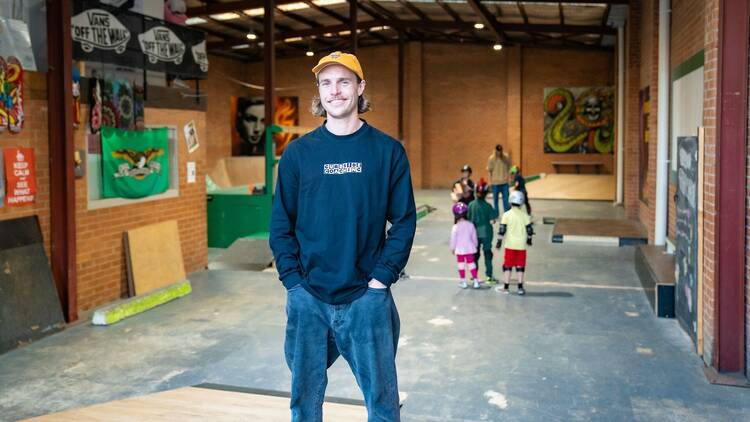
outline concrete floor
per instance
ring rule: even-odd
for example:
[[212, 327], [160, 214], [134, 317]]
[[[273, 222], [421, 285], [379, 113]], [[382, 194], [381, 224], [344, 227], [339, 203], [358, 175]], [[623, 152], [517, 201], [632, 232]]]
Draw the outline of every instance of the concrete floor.
[[[417, 202], [437, 206], [439, 210], [419, 222], [415, 246], [407, 270], [412, 279], [400, 281], [392, 290], [403, 322], [397, 363], [401, 390], [408, 395], [402, 414], [405, 421], [590, 420], [747, 420], [750, 413], [750, 389], [708, 385], [691, 341], [674, 320], [655, 318], [642, 291], [633, 267], [633, 248], [550, 244], [551, 226], [541, 224], [541, 216], [615, 218], [623, 214], [606, 202], [533, 201], [537, 228], [536, 244], [529, 253], [527, 297], [503, 296], [490, 290], [458, 290], [455, 265], [446, 243], [452, 222], [446, 192], [421, 191]], [[290, 376], [282, 355], [285, 294], [274, 273], [207, 271], [192, 274], [194, 294], [107, 328], [79, 325], [26, 347], [0, 356], [0, 420], [14, 420], [70, 408], [206, 382], [288, 391]], [[341, 358], [329, 372], [329, 396], [362, 398], [345, 361]]]

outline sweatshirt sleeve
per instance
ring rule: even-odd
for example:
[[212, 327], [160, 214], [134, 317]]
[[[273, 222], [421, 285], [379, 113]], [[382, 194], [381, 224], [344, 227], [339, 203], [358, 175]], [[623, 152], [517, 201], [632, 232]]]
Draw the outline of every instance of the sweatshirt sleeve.
[[401, 271], [405, 266], [409, 258], [416, 228], [416, 214], [414, 197], [408, 161], [403, 147], [399, 145], [395, 153], [396, 157], [393, 162], [389, 190], [387, 220], [392, 224], [386, 235], [386, 239], [379, 259], [370, 275], [371, 279], [375, 279], [388, 286], [396, 282]]
[[280, 279], [286, 288], [290, 289], [301, 282], [302, 276], [302, 269], [299, 262], [299, 246], [295, 232], [297, 213], [299, 181], [299, 169], [296, 161], [293, 156], [293, 151], [290, 147], [283, 155], [279, 163], [277, 184], [272, 209], [269, 238], [269, 243], [274, 256]]

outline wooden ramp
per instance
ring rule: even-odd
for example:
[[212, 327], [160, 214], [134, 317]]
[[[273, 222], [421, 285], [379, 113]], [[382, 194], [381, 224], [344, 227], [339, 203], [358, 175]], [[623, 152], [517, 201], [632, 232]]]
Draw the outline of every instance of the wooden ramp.
[[592, 200], [613, 201], [615, 196], [615, 176], [611, 175], [577, 174], [549, 174], [544, 177], [531, 183], [527, 183], [527, 189], [530, 199]]
[[[126, 399], [48, 415], [25, 420], [37, 422], [87, 422], [100, 421], [113, 422], [148, 421], [153, 422], [242, 421], [286, 422], [290, 421], [289, 401], [288, 394], [276, 392], [211, 385], [203, 385], [195, 387], [187, 387], [146, 396]], [[324, 420], [328, 422], [348, 422], [365, 421], [367, 417], [366, 407], [358, 400], [327, 399], [323, 407]]]

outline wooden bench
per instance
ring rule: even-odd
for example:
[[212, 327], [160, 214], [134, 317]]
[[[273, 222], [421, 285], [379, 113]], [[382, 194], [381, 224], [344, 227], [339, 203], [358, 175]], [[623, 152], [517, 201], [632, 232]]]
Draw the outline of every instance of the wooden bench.
[[594, 167], [596, 174], [600, 174], [600, 169], [605, 165], [600, 162], [589, 162], [563, 161], [555, 161], [551, 163], [554, 167], [556, 172], [560, 174], [560, 167], [567, 166], [575, 166], [577, 175], [581, 173], [581, 167]]

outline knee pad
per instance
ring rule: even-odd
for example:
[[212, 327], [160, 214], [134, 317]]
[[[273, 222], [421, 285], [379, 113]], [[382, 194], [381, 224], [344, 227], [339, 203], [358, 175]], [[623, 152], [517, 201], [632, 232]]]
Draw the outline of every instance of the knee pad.
[[525, 267], [516, 267], [516, 271], [519, 272], [525, 272]]
[[508, 266], [504, 266], [502, 267], [504, 272], [507, 271], [512, 271], [512, 267]]

